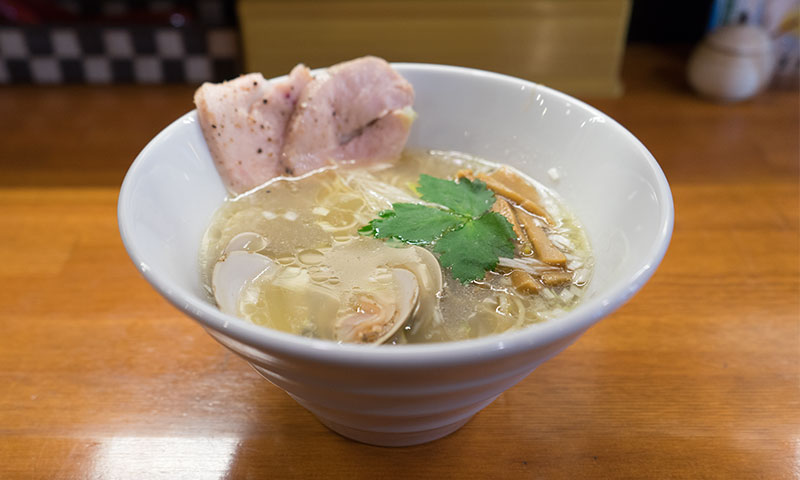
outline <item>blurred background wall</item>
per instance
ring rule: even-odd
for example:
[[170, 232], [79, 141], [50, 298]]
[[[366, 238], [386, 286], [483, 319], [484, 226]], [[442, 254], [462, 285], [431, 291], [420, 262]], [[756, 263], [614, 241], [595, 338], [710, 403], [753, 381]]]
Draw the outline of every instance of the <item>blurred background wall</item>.
[[392, 61], [416, 61], [471, 66], [523, 77], [578, 95], [615, 96], [623, 92], [620, 72], [627, 44], [639, 42], [681, 45], [694, 45], [710, 30], [729, 23], [750, 23], [769, 29], [775, 39], [777, 75], [792, 78], [799, 72], [797, 21], [799, 0], [700, 0], [692, 2], [662, 2], [619, 0], [242, 0], [150, 1], [0, 0], [0, 84], [123, 83], [194, 83], [224, 80], [244, 71], [261, 71], [268, 76], [283, 74], [300, 61], [315, 68], [365, 54], [380, 55]]

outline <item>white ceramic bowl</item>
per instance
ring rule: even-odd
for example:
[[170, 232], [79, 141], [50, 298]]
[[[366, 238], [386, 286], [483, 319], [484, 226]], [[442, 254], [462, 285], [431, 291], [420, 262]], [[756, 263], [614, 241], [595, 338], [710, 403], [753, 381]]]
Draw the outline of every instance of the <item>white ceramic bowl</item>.
[[[370, 444], [397, 446], [427, 442], [452, 433], [503, 392], [530, 374], [536, 367], [568, 346], [590, 327], [624, 303], [650, 278], [666, 251], [673, 227], [673, 205], [668, 183], [653, 156], [633, 135], [601, 112], [573, 98], [543, 86], [506, 76], [458, 67], [417, 64], [395, 64], [396, 69], [412, 83], [416, 92], [415, 108], [419, 115], [410, 138], [409, 146], [465, 152], [516, 167], [555, 189], [583, 222], [594, 250], [596, 269], [584, 302], [564, 317], [516, 331], [475, 340], [425, 345], [367, 347], [316, 340], [270, 330], [221, 313], [208, 299], [201, 286], [197, 258], [200, 239], [212, 215], [227, 194], [217, 174], [193, 112], [184, 115], [157, 135], [135, 159], [122, 185], [118, 207], [119, 228], [128, 253], [148, 282], [174, 305], [194, 319], [219, 342], [251, 363], [264, 377], [287, 392], [328, 427], [345, 436]], [[560, 180], [553, 180], [547, 170], [556, 168]]]

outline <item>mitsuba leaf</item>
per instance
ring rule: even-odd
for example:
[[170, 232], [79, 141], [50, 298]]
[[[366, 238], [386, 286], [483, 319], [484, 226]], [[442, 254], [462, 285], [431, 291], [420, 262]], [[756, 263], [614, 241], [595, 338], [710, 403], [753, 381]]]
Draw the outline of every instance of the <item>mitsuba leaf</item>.
[[514, 257], [514, 247], [513, 240], [516, 236], [510, 223], [501, 215], [495, 212], [488, 212], [476, 220], [466, 222], [462, 228], [446, 233], [435, 244], [434, 251], [440, 254], [440, 262], [445, 266], [450, 268], [454, 277], [463, 283], [483, 278], [486, 271], [494, 269], [498, 261], [498, 257]]
[[383, 239], [392, 238], [414, 245], [424, 245], [429, 244], [440, 238], [447, 231], [460, 227], [466, 220], [441, 209], [418, 204], [402, 203], [395, 203], [392, 210], [387, 210], [380, 213], [378, 218], [371, 221], [358, 231], [362, 234], [372, 236]]
[[428, 205], [401, 203], [393, 204], [393, 209], [380, 212], [378, 217], [359, 229], [359, 233], [381, 239], [392, 239], [415, 245], [433, 245], [433, 250], [440, 254], [440, 263], [450, 269], [456, 279], [465, 283], [483, 278], [486, 271], [494, 269], [498, 262], [498, 257], [513, 257], [515, 233], [511, 224], [500, 214], [489, 211], [495, 201], [494, 193], [487, 188], [484, 182], [462, 179], [458, 182], [445, 180], [421, 174], [418, 191], [424, 201], [441, 205], [445, 208]]
[[420, 177], [418, 190], [423, 200], [445, 206], [458, 214], [476, 218], [480, 216], [491, 208], [495, 201], [494, 193], [486, 188], [486, 184], [479, 180], [471, 181], [466, 178], [461, 178], [458, 182], [446, 180], [423, 174]]

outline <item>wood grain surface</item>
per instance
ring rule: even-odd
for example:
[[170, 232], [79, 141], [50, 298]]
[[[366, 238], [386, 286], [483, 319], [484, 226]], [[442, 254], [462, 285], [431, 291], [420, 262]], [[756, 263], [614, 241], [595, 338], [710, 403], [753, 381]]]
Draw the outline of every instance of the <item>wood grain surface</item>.
[[119, 185], [130, 162], [152, 136], [191, 107], [192, 87], [0, 87], [0, 457], [0, 478], [202, 479], [233, 478], [654, 478], [787, 479], [800, 477], [800, 153], [797, 91], [768, 92], [751, 101], [730, 105], [710, 103], [693, 96], [683, 82], [684, 51], [630, 48], [623, 68], [628, 92], [618, 100], [587, 100], [630, 129], [655, 154], [671, 183], [677, 212], [673, 241], [661, 267], [638, 295], [447, 438], [421, 446], [393, 449], [364, 446], [331, 433], [295, 402], [214, 341], [150, 288], [127, 258], [116, 228], [116, 201]]

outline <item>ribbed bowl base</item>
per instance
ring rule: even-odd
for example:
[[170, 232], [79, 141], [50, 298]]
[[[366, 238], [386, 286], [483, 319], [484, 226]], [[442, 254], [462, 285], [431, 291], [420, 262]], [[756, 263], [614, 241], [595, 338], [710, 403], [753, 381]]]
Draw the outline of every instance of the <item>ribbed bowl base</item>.
[[417, 445], [433, 441], [444, 437], [456, 431], [468, 422], [472, 417], [460, 420], [452, 424], [447, 425], [430, 430], [415, 432], [380, 432], [361, 430], [339, 424], [321, 417], [317, 416], [317, 419], [324, 425], [333, 431], [347, 438], [363, 443], [377, 446], [390, 447], [399, 447]]

